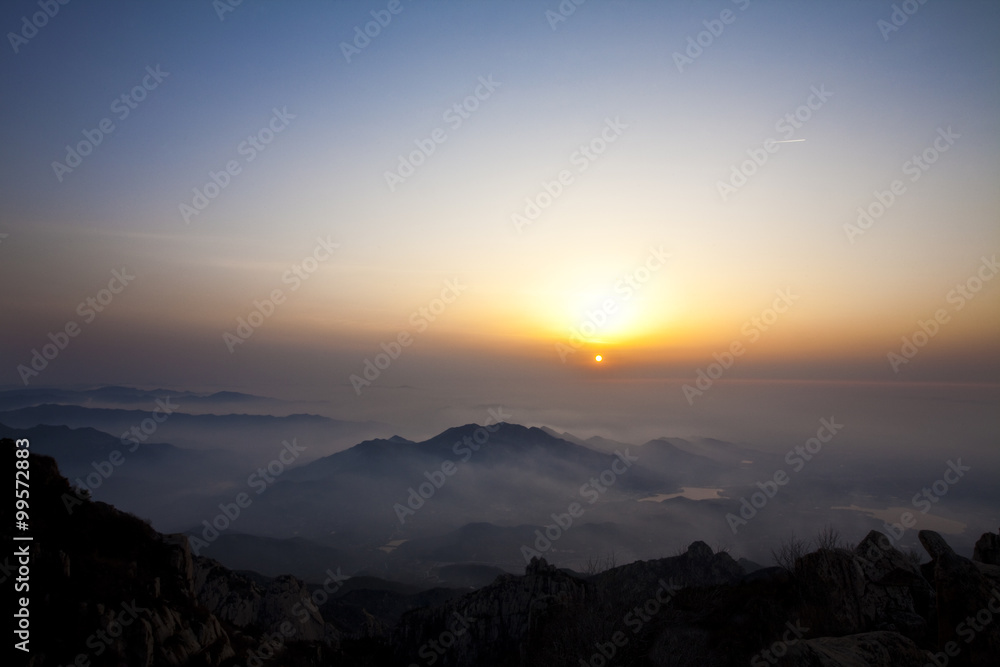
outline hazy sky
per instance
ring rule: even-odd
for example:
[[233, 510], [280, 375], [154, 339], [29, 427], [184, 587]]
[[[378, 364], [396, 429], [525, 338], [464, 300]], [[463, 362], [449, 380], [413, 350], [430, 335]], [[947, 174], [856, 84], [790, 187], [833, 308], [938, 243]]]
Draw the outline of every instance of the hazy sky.
[[[1, 275], [0, 385], [91, 383], [225, 387], [363, 401], [370, 393], [404, 385], [462, 394], [470, 382], [520, 381], [545, 394], [601, 377], [690, 379], [736, 344], [741, 352], [724, 378], [771, 378], [994, 381], [1000, 368], [1000, 280], [993, 280], [1000, 239], [1000, 7], [994, 2], [929, 2], [894, 17], [892, 2], [586, 2], [564, 18], [557, 2], [266, 2], [70, 2], [49, 19], [34, 1], [16, 0], [2, 6], [0, 213]], [[384, 349], [395, 358], [369, 385], [350, 382]], [[60, 339], [65, 345], [36, 376], [17, 369]], [[906, 363], [890, 361], [923, 322], [929, 335]], [[245, 341], [236, 328], [240, 317], [263, 321]]]

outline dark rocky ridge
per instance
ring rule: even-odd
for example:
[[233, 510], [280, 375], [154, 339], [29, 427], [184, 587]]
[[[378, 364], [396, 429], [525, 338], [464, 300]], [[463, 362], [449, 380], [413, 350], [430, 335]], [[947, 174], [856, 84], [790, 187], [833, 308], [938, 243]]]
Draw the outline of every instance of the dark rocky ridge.
[[[675, 557], [635, 562], [585, 578], [533, 560], [523, 576], [503, 575], [476, 591], [368, 590], [331, 578], [323, 593], [290, 576], [270, 578], [234, 572], [209, 559], [193, 557], [184, 536], [162, 536], [143, 521], [100, 502], [82, 501], [67, 513], [63, 498], [71, 489], [50, 457], [31, 456], [31, 568], [32, 656], [18, 663], [39, 667], [70, 664], [82, 653], [92, 665], [245, 665], [252, 656], [276, 656], [259, 664], [330, 665], [546, 665], [617, 664], [640, 665], [922, 665], [946, 659], [948, 665], [996, 665], [1000, 654], [1000, 567], [996, 563], [1000, 535], [987, 533], [977, 543], [973, 561], [956, 554], [938, 534], [924, 530], [919, 536], [932, 561], [918, 568], [874, 530], [854, 549], [823, 549], [798, 558], [793, 569], [765, 568], [749, 574], [726, 553], [715, 553], [700, 541]], [[134, 618], [116, 638], [94, 639], [120, 615], [134, 608]]]

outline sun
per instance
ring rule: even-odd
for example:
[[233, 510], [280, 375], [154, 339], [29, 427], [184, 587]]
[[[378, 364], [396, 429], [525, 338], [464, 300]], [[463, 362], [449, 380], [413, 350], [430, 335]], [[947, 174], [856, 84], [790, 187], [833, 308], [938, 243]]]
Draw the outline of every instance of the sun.
[[598, 362], [602, 362], [603, 360], [603, 356], [599, 354], [598, 353], [595, 357], [595, 361]]

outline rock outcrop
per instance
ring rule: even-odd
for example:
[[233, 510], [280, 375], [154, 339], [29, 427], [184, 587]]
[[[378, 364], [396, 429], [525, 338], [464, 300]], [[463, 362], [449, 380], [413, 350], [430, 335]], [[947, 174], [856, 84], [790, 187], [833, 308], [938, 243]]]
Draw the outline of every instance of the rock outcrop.
[[[213, 560], [201, 557], [194, 560], [194, 587], [199, 602], [219, 618], [239, 628], [253, 627], [268, 633], [281, 632], [282, 623], [291, 622], [296, 640], [320, 641], [332, 646], [338, 642], [338, 632], [321, 617], [315, 596], [321, 595], [308, 589], [300, 580], [287, 575], [271, 579], [262, 587], [246, 576], [229, 570]], [[324, 600], [329, 595], [321, 594]]]
[[168, 665], [219, 665], [236, 654], [227, 628], [198, 602], [192, 583], [192, 563], [186, 540], [165, 540], [146, 523], [105, 504], [77, 498], [51, 457], [30, 456], [32, 537], [29, 544], [33, 612], [32, 665], [36, 667], [87, 662], [91, 664]]
[[591, 588], [586, 582], [557, 570], [543, 559], [533, 558], [527, 567], [524, 576], [502, 575], [491, 585], [437, 607], [414, 611], [404, 615], [394, 634], [395, 652], [402, 665], [431, 659], [442, 666], [456, 665], [502, 664], [505, 660], [523, 664], [528, 658], [524, 650], [528, 645], [530, 637], [540, 632], [555, 615], [584, 604]]
[[873, 530], [852, 552], [842, 549], [821, 549], [800, 558], [795, 562], [795, 575], [804, 598], [802, 621], [818, 633], [838, 636], [882, 630], [896, 631], [920, 644], [927, 634], [927, 615], [931, 609], [932, 590], [914, 563], [892, 546], [887, 537]]
[[788, 653], [773, 663], [778, 667], [919, 667], [926, 662], [928, 656], [911, 641], [891, 631], [879, 631], [839, 637], [825, 637], [801, 641], [788, 647]]
[[992, 565], [1000, 565], [1000, 534], [990, 533], [984, 533], [974, 546], [973, 560], [982, 563]]
[[936, 597], [937, 632], [936, 651], [949, 658], [948, 664], [955, 666], [996, 664], [1000, 654], [1000, 566], [979, 563], [957, 555], [937, 532], [923, 530], [917, 535], [932, 560], [925, 569], [932, 573]]
[[279, 577], [262, 586], [207, 559], [192, 556], [186, 536], [158, 534], [144, 521], [102, 503], [77, 496], [50, 457], [30, 455], [32, 540], [27, 544], [31, 573], [30, 595], [33, 633], [29, 645], [32, 667], [76, 664], [141, 666], [198, 665], [217, 667], [244, 659], [284, 625], [291, 630], [280, 648], [306, 657], [295, 660], [300, 665], [324, 664], [335, 651], [338, 637], [335, 628], [324, 622], [303, 583], [291, 577]]

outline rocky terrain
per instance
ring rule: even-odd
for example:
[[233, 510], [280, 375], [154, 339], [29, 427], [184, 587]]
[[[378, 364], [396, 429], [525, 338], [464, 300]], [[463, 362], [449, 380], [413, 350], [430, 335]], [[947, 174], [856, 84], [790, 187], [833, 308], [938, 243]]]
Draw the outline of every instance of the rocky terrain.
[[[919, 538], [931, 561], [920, 565], [893, 547], [888, 538], [873, 530], [853, 549], [833, 544], [776, 567], [748, 571], [728, 554], [697, 541], [673, 557], [634, 562], [585, 577], [533, 559], [523, 575], [502, 574], [481, 589], [420, 591], [370, 578], [350, 579], [331, 566], [325, 579], [307, 584], [291, 576], [271, 577], [229, 570], [209, 559], [193, 556], [185, 536], [159, 534], [143, 521], [103, 503], [77, 498], [51, 458], [31, 455], [31, 652], [17, 654], [18, 664], [49, 665], [465, 665], [738, 665], [845, 666], [996, 665], [1000, 659], [1000, 533], [981, 536], [970, 559], [955, 553], [939, 534], [922, 530]], [[8, 556], [3, 577], [15, 576]], [[3, 522], [9, 544], [12, 521]], [[3, 449], [13, 456], [13, 443], [7, 440]]]

